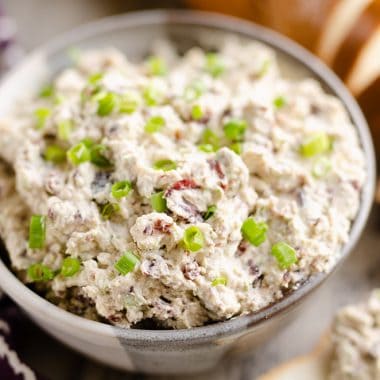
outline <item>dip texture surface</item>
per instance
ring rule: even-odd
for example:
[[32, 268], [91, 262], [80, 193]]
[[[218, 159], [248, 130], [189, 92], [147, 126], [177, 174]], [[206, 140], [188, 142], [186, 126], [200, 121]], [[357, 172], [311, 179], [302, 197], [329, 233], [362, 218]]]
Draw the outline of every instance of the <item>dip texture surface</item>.
[[378, 289], [373, 291], [371, 295], [367, 301], [361, 304], [348, 306], [339, 311], [335, 319], [333, 327], [333, 349], [334, 353], [329, 380], [372, 380], [380, 378], [380, 292]]
[[324, 92], [314, 79], [292, 81], [281, 75], [274, 51], [259, 43], [244, 44], [228, 39], [216, 54], [193, 48], [180, 58], [164, 43], [158, 53], [139, 63], [132, 63], [120, 52], [112, 48], [81, 53], [73, 66], [59, 73], [39, 95], [15, 105], [15, 112], [0, 123], [0, 232], [8, 250], [12, 267], [24, 282], [31, 283], [51, 301], [74, 313], [127, 328], [149, 320], [164, 328], [190, 328], [256, 311], [280, 299], [288, 292], [297, 289], [313, 274], [329, 271], [339, 258], [342, 245], [347, 242], [352, 222], [359, 208], [361, 189], [366, 177], [365, 163], [356, 131], [340, 101]]

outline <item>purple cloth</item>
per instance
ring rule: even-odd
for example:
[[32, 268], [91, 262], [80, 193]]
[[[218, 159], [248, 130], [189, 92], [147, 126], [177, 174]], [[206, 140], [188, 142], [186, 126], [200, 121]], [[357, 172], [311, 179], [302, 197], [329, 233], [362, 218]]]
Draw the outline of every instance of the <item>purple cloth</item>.
[[4, 13], [3, 8], [0, 3], [0, 74], [9, 69], [13, 67], [15, 63], [17, 63], [23, 55], [23, 51], [17, 43], [15, 38], [17, 29], [15, 22]]
[[42, 380], [44, 379], [24, 363], [17, 352], [17, 348], [23, 342], [23, 325], [25, 325], [25, 317], [15, 305], [7, 297], [2, 297], [0, 301], [0, 380]]
[[[23, 341], [23, 327], [25, 327], [25, 317], [18, 307], [6, 297], [2, 295], [0, 290], [0, 380], [42, 380], [43, 378], [37, 374], [22, 361], [17, 352], [17, 348]], [[15, 42], [16, 26], [13, 20], [7, 17], [4, 13], [0, 3], [0, 75], [12, 67], [23, 55], [22, 51]]]

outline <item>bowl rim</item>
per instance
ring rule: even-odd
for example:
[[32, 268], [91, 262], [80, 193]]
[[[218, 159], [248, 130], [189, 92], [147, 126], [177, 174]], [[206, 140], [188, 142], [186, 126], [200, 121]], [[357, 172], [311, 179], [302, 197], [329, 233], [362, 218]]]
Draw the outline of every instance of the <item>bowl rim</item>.
[[80, 26], [58, 36], [34, 50], [23, 59], [21, 63], [7, 73], [1, 81], [0, 86], [11, 76], [21, 69], [23, 65], [37, 55], [49, 56], [65, 47], [72, 46], [83, 39], [121, 28], [145, 25], [184, 25], [214, 28], [260, 41], [292, 58], [310, 71], [336, 96], [342, 101], [357, 131], [364, 153], [368, 171], [366, 182], [363, 187], [361, 197], [361, 206], [351, 228], [348, 242], [342, 247], [342, 256], [329, 272], [315, 275], [299, 288], [275, 303], [250, 314], [204, 326], [178, 330], [154, 330], [122, 328], [95, 321], [89, 320], [66, 311], [51, 303], [28, 288], [0, 261], [0, 284], [3, 290], [17, 303], [30, 314], [36, 312], [47, 315], [66, 327], [72, 326], [97, 335], [116, 336], [129, 343], [148, 342], [152, 344], [169, 343], [197, 343], [234, 334], [241, 334], [248, 328], [252, 328], [281, 313], [285, 313], [292, 306], [297, 304], [329, 277], [344, 260], [357, 242], [365, 226], [372, 204], [375, 186], [376, 169], [374, 149], [367, 123], [357, 103], [337, 76], [316, 57], [293, 41], [273, 31], [245, 20], [210, 12], [187, 10], [149, 10], [132, 12], [108, 17]]

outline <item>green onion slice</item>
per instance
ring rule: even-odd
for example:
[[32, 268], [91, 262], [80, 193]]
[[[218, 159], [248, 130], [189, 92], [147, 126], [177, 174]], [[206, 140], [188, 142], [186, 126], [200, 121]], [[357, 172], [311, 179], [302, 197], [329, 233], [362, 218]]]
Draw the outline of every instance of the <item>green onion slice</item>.
[[39, 282], [52, 280], [54, 277], [54, 272], [48, 267], [40, 263], [37, 263], [30, 266], [27, 271], [27, 274], [30, 279], [35, 282]]
[[167, 74], [167, 66], [165, 61], [160, 57], [155, 56], [151, 56], [150, 58], [149, 56], [147, 63], [150, 74], [157, 76], [162, 76], [166, 74]]
[[29, 248], [34, 249], [41, 249], [43, 248], [45, 244], [46, 232], [46, 220], [45, 216], [37, 215], [33, 215], [30, 220], [29, 229]]
[[63, 95], [59, 94], [56, 94], [53, 99], [53, 104], [55, 105], [59, 105], [63, 103], [66, 99]]
[[61, 274], [65, 277], [70, 277], [74, 276], [77, 272], [79, 272], [81, 264], [79, 259], [71, 257], [66, 257], [63, 261], [61, 269]]
[[163, 96], [161, 91], [152, 85], [150, 85], [143, 90], [143, 94], [142, 95], [146, 105], [150, 106], [154, 106], [158, 104], [162, 101]]
[[73, 129], [73, 122], [70, 120], [64, 120], [58, 123], [58, 138], [63, 141], [68, 141], [68, 140]]
[[320, 154], [325, 153], [329, 151], [331, 147], [331, 140], [327, 133], [323, 132], [318, 132], [320, 133], [315, 133], [309, 136], [305, 141], [300, 147], [300, 154], [305, 157], [311, 157]]
[[36, 120], [36, 127], [37, 129], [41, 129], [44, 128], [45, 125], [48, 118], [51, 114], [51, 110], [48, 108], [39, 108], [35, 110], [34, 113]]
[[81, 140], [81, 144], [82, 143], [89, 149], [91, 149], [95, 144], [95, 142], [90, 138], [85, 138]]
[[226, 286], [227, 284], [227, 278], [225, 277], [219, 277], [215, 278], [212, 282], [211, 285], [214, 287], [218, 285], [221, 285]]
[[125, 181], [120, 181], [113, 184], [111, 190], [112, 195], [114, 198], [119, 200], [120, 199], [127, 196], [131, 190], [132, 189], [132, 185], [130, 181], [124, 180]]
[[200, 250], [204, 245], [204, 237], [202, 232], [199, 228], [195, 226], [191, 226], [186, 229], [184, 233], [183, 240], [185, 247], [189, 250], [193, 252], [196, 252]]
[[49, 84], [47, 85], [45, 85], [40, 91], [39, 96], [42, 98], [47, 98], [52, 97], [54, 93], [54, 89], [53, 85]]
[[205, 70], [211, 75], [214, 77], [217, 77], [221, 75], [225, 70], [225, 65], [221, 57], [216, 53], [207, 53], [206, 56]]
[[74, 146], [69, 150], [67, 152], [67, 158], [72, 164], [76, 166], [81, 164], [82, 163], [87, 162], [91, 160], [91, 152], [89, 148], [87, 147], [85, 142], [82, 142]]
[[[201, 141], [201, 146], [209, 145], [213, 148], [212, 149], [213, 152], [217, 151], [220, 147], [220, 140], [216, 133], [211, 130], [208, 128], [204, 130]], [[207, 147], [206, 150], [204, 149], [200, 149], [204, 151], [208, 151], [209, 147]]]
[[139, 258], [130, 251], [126, 251], [123, 255], [115, 264], [114, 266], [117, 271], [123, 275], [125, 275], [133, 271], [140, 262]]
[[266, 239], [266, 234], [268, 229], [268, 225], [264, 222], [258, 222], [251, 218], [247, 218], [243, 223], [241, 229], [242, 234], [245, 240], [246, 240], [251, 244], [255, 246], [260, 246]]
[[186, 87], [184, 91], [184, 98], [187, 102], [191, 102], [200, 98], [200, 96], [204, 93], [206, 89], [205, 85], [202, 81], [198, 80], [191, 84]]
[[151, 197], [151, 205], [154, 211], [159, 212], [166, 212], [167, 210], [167, 203], [165, 198], [164, 197], [164, 191], [159, 191], [161, 192], [154, 193]]
[[97, 114], [102, 117], [110, 115], [117, 106], [118, 104], [118, 96], [113, 93], [109, 92], [104, 94], [98, 99], [98, 105]]
[[118, 204], [114, 203], [107, 203], [103, 205], [102, 205], [100, 210], [102, 218], [105, 220], [107, 220], [111, 218], [114, 214], [120, 211], [120, 207]]
[[233, 119], [224, 124], [224, 133], [226, 137], [230, 140], [235, 141], [241, 141], [244, 135], [247, 128], [247, 122], [244, 120], [237, 119]]
[[154, 116], [150, 118], [149, 118], [145, 126], [145, 132], [150, 133], [154, 133], [159, 131], [164, 127], [166, 123], [165, 119], [161, 116]]
[[204, 113], [201, 106], [199, 105], [194, 105], [191, 110], [191, 116], [193, 120], [201, 120], [203, 118], [204, 114]]
[[203, 217], [203, 218], [205, 221], [211, 218], [215, 213], [217, 209], [216, 205], [212, 205], [208, 207], [206, 212]]
[[136, 94], [132, 93], [128, 93], [121, 95], [119, 99], [119, 112], [123, 113], [130, 114], [134, 113], [136, 111], [140, 104], [141, 100]]
[[48, 161], [58, 164], [63, 163], [66, 159], [66, 150], [59, 146], [55, 145], [50, 145], [45, 149], [44, 156], [45, 160]]
[[215, 148], [210, 144], [200, 144], [198, 147], [199, 150], [206, 153], [211, 153], [215, 152]]
[[90, 161], [95, 165], [101, 168], [108, 168], [112, 167], [112, 163], [104, 156], [104, 154], [107, 150], [107, 146], [100, 144], [96, 144], [90, 148]]
[[154, 163], [154, 169], [158, 170], [169, 171], [174, 170], [177, 168], [177, 164], [174, 161], [166, 159], [162, 159], [164, 160], [159, 160]]
[[276, 109], [280, 109], [284, 107], [286, 104], [287, 103], [285, 98], [283, 96], [279, 96], [277, 97], [273, 100], [273, 104]]
[[314, 163], [312, 169], [312, 173], [315, 178], [320, 178], [325, 176], [328, 174], [332, 167], [331, 161], [326, 157], [319, 157]]
[[103, 73], [97, 72], [99, 73], [94, 73], [89, 76], [87, 80], [88, 83], [92, 85], [98, 84], [103, 78], [104, 77]]
[[297, 262], [297, 259], [296, 252], [291, 246], [284, 242], [279, 242], [272, 246], [271, 252], [272, 254], [276, 259], [280, 268], [283, 269], [287, 269], [293, 264]]
[[264, 77], [268, 72], [271, 65], [271, 61], [268, 59], [267, 59], [263, 62], [258, 74], [260, 78], [261, 77]]
[[236, 143], [232, 143], [229, 147], [232, 151], [239, 155], [242, 153], [242, 144], [238, 142], [234, 142]]

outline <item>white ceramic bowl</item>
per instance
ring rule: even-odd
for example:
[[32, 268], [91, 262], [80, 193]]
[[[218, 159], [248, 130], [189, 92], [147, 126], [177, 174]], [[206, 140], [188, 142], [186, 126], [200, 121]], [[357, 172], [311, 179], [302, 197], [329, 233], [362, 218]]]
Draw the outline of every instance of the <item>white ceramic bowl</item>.
[[[67, 50], [71, 47], [87, 48], [113, 45], [125, 52], [134, 59], [141, 59], [149, 52], [152, 41], [157, 38], [169, 38], [183, 51], [194, 45], [211, 47], [227, 34], [233, 34], [245, 38], [262, 41], [276, 49], [282, 63], [292, 66], [298, 74], [313, 76], [319, 79], [327, 91], [339, 97], [345, 105], [357, 129], [366, 157], [368, 168], [368, 179], [363, 190], [360, 211], [352, 227], [349, 241], [342, 249], [342, 261], [350, 252], [361, 233], [366, 221], [372, 201], [375, 176], [375, 163], [372, 143], [366, 123], [356, 103], [335, 75], [314, 57], [299, 46], [276, 34], [247, 22], [223, 16], [189, 11], [152, 11], [117, 16], [93, 23], [68, 33], [30, 54], [21, 64], [5, 77], [0, 86], [0, 112], [5, 115], [17, 99], [26, 91], [37, 91], [43, 83], [56, 72], [69, 64]], [[238, 355], [249, 352], [273, 335], [278, 328], [285, 326], [305, 297], [318, 287], [329, 274], [322, 274], [312, 278], [298, 290], [288, 295], [279, 302], [253, 314], [203, 327], [186, 330], [155, 331], [117, 328], [109, 325], [84, 319], [58, 308], [33, 292], [20, 282], [4, 263], [0, 261], [0, 287], [41, 327], [59, 340], [76, 350], [95, 359], [121, 369], [151, 373], [191, 373], [205, 370], [215, 366], [224, 355]]]

